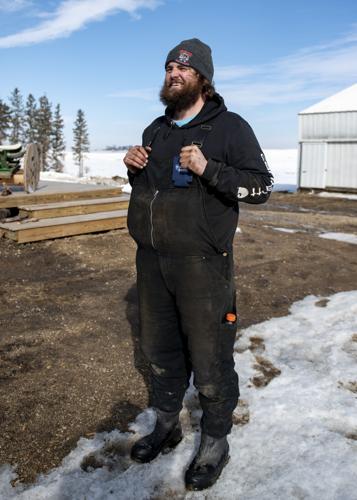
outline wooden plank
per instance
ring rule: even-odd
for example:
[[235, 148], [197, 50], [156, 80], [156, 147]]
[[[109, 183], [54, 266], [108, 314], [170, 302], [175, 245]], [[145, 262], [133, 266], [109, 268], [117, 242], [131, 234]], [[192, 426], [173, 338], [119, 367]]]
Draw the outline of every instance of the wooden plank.
[[127, 212], [125, 209], [116, 211], [88, 214], [77, 216], [61, 217], [49, 219], [43, 219], [33, 222], [30, 221], [25, 223], [17, 222], [4, 224], [0, 224], [0, 230], [5, 230], [5, 236], [20, 243], [29, 242], [88, 233], [116, 229], [125, 228]]
[[85, 200], [79, 200], [67, 202], [54, 203], [34, 205], [24, 206], [20, 206], [20, 215], [26, 215], [31, 218], [48, 218], [86, 214], [100, 212], [108, 212], [123, 209], [127, 209], [130, 197], [127, 195], [121, 195], [123, 196], [106, 198]]
[[23, 172], [17, 172], [17, 173], [8, 178], [0, 177], [0, 184], [13, 185], [24, 185], [24, 177]]
[[23, 205], [34, 204], [40, 204], [51, 203], [84, 199], [105, 198], [115, 196], [120, 196], [122, 193], [122, 187], [114, 187], [68, 183], [60, 182], [47, 182], [41, 181], [38, 190], [33, 193], [27, 193], [21, 188], [15, 186], [11, 188], [13, 192], [10, 196], [1, 196], [1, 189], [0, 192], [0, 208], [18, 207]]

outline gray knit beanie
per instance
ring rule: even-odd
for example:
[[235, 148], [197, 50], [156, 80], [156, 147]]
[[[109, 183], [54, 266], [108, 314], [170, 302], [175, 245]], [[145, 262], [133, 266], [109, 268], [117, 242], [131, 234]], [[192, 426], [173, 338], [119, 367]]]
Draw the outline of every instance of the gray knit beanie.
[[194, 39], [185, 40], [171, 50], [168, 55], [165, 64], [165, 68], [169, 62], [173, 61], [183, 65], [189, 66], [195, 69], [211, 83], [212, 83], [214, 70], [211, 52], [211, 48], [197, 38], [192, 38]]

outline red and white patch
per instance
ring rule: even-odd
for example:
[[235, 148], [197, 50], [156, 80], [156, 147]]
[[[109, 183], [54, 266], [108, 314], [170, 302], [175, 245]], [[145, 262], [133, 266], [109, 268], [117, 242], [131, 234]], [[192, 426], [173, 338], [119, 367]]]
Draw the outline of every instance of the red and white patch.
[[177, 62], [184, 65], [189, 65], [189, 62], [192, 55], [192, 53], [186, 50], [182, 49], [181, 48], [178, 58], [176, 59], [176, 63]]

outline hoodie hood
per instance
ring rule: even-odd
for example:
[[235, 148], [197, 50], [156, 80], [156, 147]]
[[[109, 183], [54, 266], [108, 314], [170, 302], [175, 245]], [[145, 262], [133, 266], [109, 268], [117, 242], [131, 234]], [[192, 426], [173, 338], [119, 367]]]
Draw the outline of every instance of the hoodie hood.
[[[198, 114], [190, 122], [185, 125], [181, 126], [182, 129], [194, 127], [201, 124], [206, 122], [214, 118], [221, 113], [227, 111], [223, 98], [217, 93], [215, 93], [212, 98], [207, 99], [204, 105]], [[172, 115], [172, 111], [170, 108], [166, 108], [165, 115], [167, 122], [171, 125], [173, 121]]]

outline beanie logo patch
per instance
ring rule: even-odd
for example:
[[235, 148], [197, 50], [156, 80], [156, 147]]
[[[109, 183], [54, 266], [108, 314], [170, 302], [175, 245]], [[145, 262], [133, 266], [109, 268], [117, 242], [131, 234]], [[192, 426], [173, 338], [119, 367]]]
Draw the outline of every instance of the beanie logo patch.
[[189, 65], [189, 62], [192, 55], [192, 53], [186, 50], [181, 49], [178, 57], [175, 61], [185, 65]]

